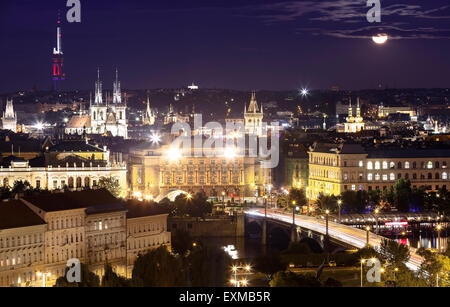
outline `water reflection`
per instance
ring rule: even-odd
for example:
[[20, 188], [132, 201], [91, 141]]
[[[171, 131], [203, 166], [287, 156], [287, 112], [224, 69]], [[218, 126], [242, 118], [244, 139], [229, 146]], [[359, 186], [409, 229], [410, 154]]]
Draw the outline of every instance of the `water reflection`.
[[422, 247], [436, 249], [440, 246], [441, 251], [445, 251], [447, 249], [449, 237], [442, 237], [442, 235], [438, 241], [438, 236], [424, 236], [418, 235], [420, 236], [413, 236], [406, 238], [398, 238], [394, 240], [398, 242], [405, 245], [417, 248], [421, 248]]

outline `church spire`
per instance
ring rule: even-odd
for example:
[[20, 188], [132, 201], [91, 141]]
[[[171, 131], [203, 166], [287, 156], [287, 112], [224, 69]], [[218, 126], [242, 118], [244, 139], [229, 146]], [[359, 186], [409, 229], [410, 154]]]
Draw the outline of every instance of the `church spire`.
[[361, 117], [360, 103], [360, 99], [361, 98], [357, 97], [357, 106], [356, 113], [356, 117], [359, 117], [357, 118]]
[[102, 83], [100, 80], [100, 70], [98, 67], [97, 74], [97, 80], [95, 84], [95, 104], [103, 104], [103, 98], [102, 87]]
[[351, 96], [349, 100], [349, 105], [348, 114], [349, 118], [353, 117], [352, 101]]
[[116, 104], [121, 104], [121, 87], [120, 82], [118, 76], [118, 70], [116, 67], [116, 78], [113, 84], [113, 103]]
[[250, 103], [248, 110], [248, 113], [257, 113], [259, 109], [258, 110], [258, 105], [256, 99], [256, 95], [255, 91], [253, 91]]

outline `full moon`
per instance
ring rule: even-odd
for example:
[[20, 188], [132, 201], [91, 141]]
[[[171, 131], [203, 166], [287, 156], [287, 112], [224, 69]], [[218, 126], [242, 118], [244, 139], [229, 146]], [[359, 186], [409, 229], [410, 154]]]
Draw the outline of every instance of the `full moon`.
[[388, 35], [386, 34], [378, 34], [374, 36], [373, 35], [372, 39], [376, 44], [380, 44], [381, 45], [387, 42], [388, 38]]

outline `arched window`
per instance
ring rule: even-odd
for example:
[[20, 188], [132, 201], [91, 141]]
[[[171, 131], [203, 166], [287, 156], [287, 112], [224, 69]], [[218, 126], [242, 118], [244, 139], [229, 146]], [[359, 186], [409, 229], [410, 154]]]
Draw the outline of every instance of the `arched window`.
[[390, 173], [390, 180], [393, 181], [395, 180], [395, 174], [394, 173]]
[[433, 164], [432, 161], [428, 161], [427, 166], [428, 169], [432, 169], [433, 168]]
[[383, 161], [382, 164], [383, 169], [387, 169], [388, 167], [388, 163], [385, 161]]
[[405, 163], [405, 168], [408, 169], [410, 168], [410, 164], [407, 160]]
[[413, 179], [417, 179], [417, 174], [415, 173], [413, 173]]
[[368, 173], [367, 175], [367, 179], [370, 181], [374, 180], [373, 179], [373, 174], [372, 173]]
[[397, 176], [397, 179], [401, 179], [402, 177], [401, 173], [400, 172]]
[[377, 161], [375, 163], [375, 168], [376, 170], [380, 169], [380, 163], [381, 162]]
[[405, 179], [409, 179], [409, 174], [407, 172], [405, 175]]
[[439, 173], [435, 173], [435, 179], [440, 179], [440, 177]]
[[398, 162], [397, 167], [398, 169], [402, 169], [402, 163], [400, 162]]
[[435, 163], [435, 168], [438, 169], [439, 169], [440, 164], [439, 163], [437, 160]]
[[391, 161], [390, 164], [390, 168], [393, 169], [395, 168], [395, 163]]
[[417, 163], [415, 162], [413, 162], [413, 169], [416, 169], [417, 167]]
[[376, 181], [380, 180], [380, 174], [377, 173], [375, 176], [375, 180], [378, 180]]
[[372, 170], [373, 168], [373, 163], [369, 161], [367, 164], [367, 169]]
[[428, 173], [428, 179], [432, 179], [432, 173]]

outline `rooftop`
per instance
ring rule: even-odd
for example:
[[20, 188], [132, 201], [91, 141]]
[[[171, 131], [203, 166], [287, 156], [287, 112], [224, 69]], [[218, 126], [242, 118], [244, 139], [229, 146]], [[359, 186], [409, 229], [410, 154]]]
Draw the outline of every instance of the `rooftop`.
[[11, 200], [7, 201], [0, 202], [0, 229], [7, 229], [25, 227], [47, 224], [43, 220], [29, 208], [20, 200]]

